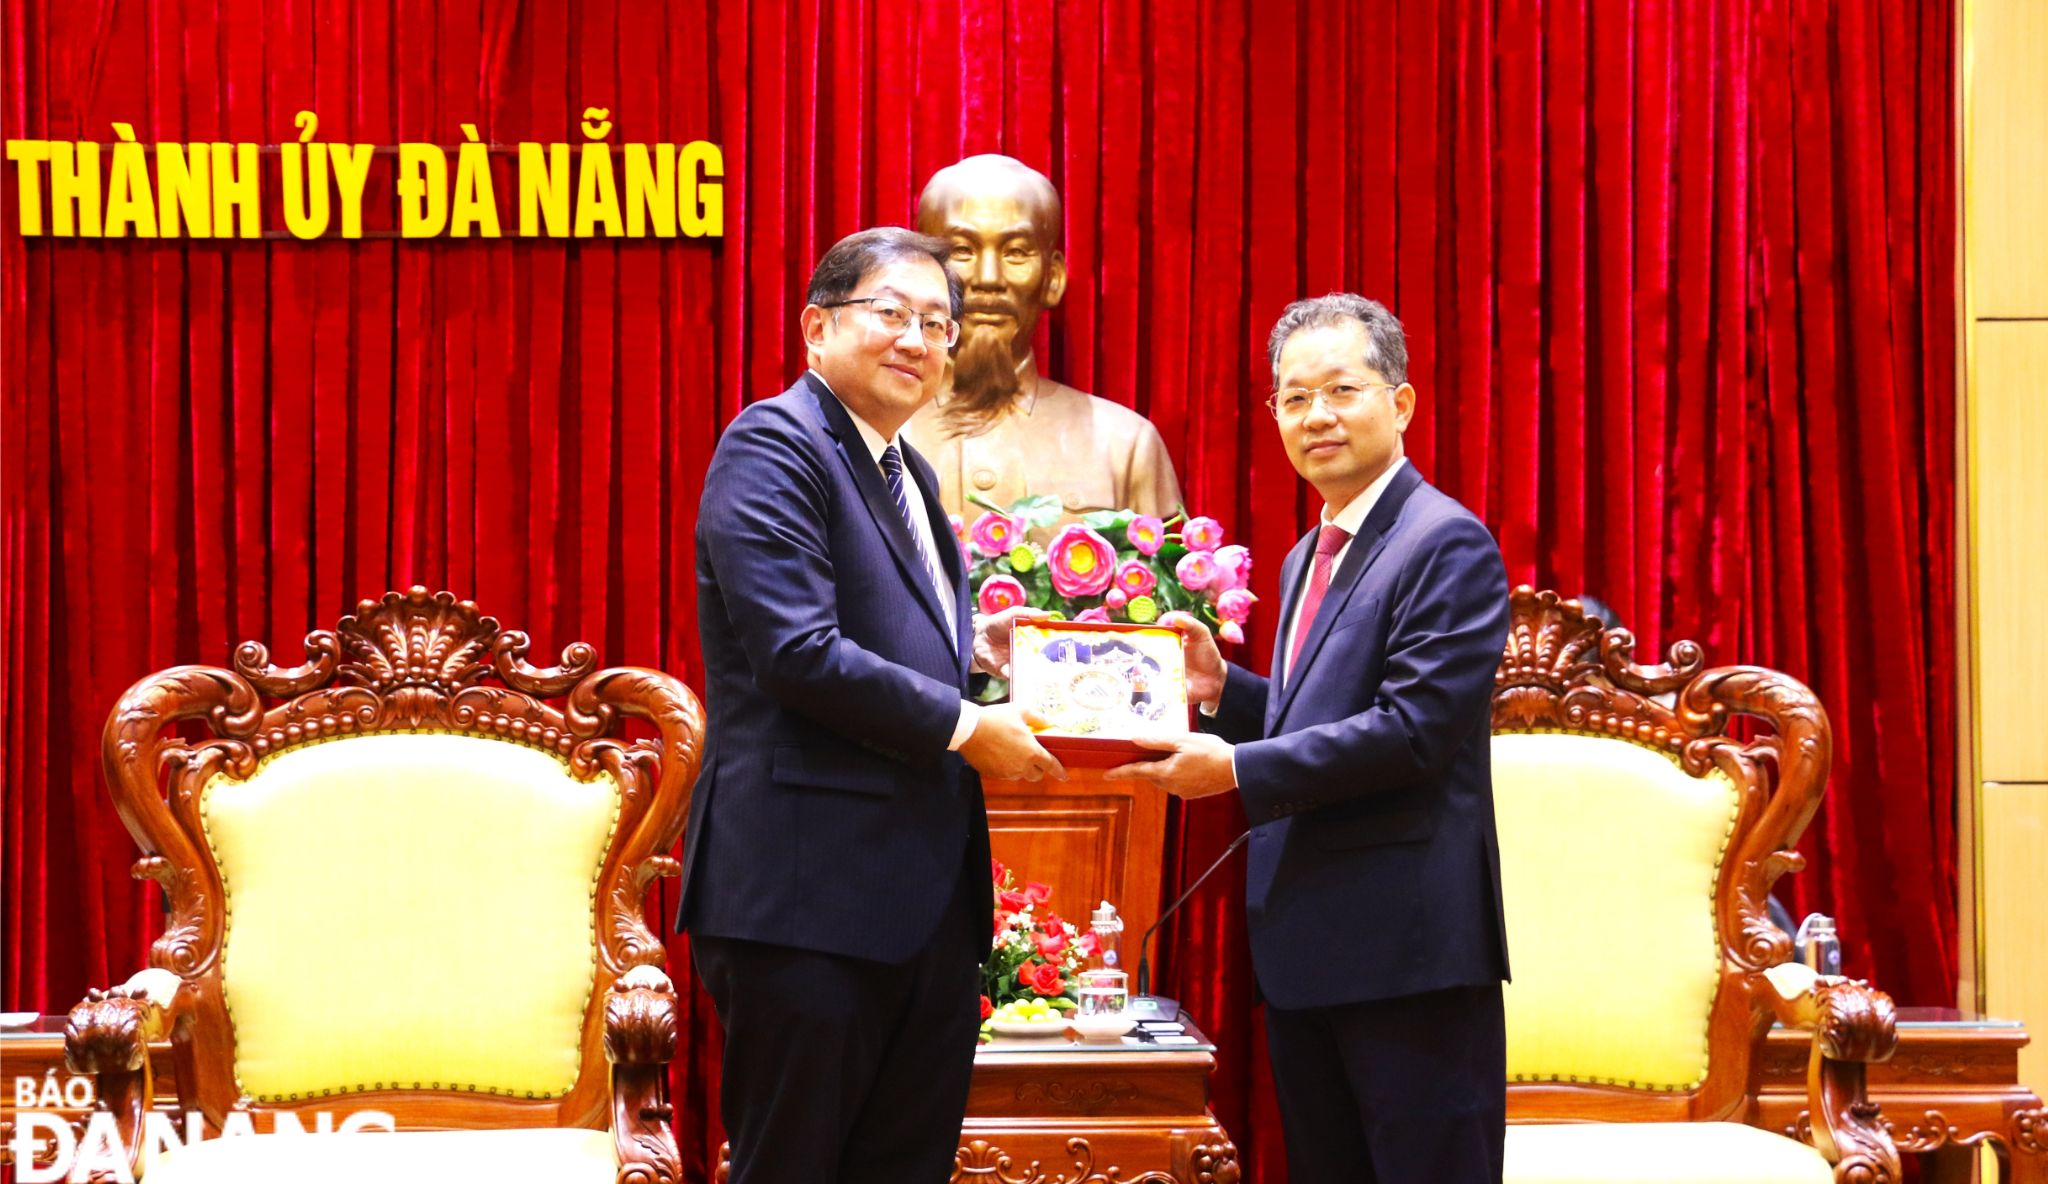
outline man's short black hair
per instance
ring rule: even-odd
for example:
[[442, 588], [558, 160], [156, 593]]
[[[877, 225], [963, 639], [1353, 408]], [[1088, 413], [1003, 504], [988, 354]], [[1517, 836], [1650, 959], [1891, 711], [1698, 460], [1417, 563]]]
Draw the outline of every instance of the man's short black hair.
[[957, 320], [962, 315], [963, 289], [959, 278], [946, 266], [951, 247], [943, 240], [901, 227], [880, 227], [856, 232], [833, 245], [819, 261], [810, 280], [806, 302], [826, 308], [850, 298], [868, 275], [880, 267], [899, 261], [928, 257], [946, 278], [950, 315]]

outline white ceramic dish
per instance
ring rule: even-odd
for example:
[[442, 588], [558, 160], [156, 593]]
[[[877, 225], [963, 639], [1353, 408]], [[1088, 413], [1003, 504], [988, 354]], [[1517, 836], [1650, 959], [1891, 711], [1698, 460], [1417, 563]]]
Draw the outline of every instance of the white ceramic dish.
[[1070, 1025], [1083, 1039], [1092, 1042], [1106, 1042], [1118, 1040], [1136, 1027], [1136, 1018], [1128, 1014], [1079, 1016], [1069, 1021]]
[[992, 1031], [1003, 1036], [1017, 1038], [1048, 1037], [1062, 1034], [1069, 1024], [1065, 1019], [1055, 1019], [1039, 1022], [1009, 1021], [991, 1018], [988, 1023]]

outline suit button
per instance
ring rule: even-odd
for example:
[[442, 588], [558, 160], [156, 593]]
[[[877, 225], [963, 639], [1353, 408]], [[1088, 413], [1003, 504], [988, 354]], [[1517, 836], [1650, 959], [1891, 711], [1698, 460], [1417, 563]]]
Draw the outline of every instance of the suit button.
[[992, 489], [996, 482], [996, 475], [993, 470], [986, 468], [979, 468], [973, 473], [972, 480], [977, 489], [984, 491]]

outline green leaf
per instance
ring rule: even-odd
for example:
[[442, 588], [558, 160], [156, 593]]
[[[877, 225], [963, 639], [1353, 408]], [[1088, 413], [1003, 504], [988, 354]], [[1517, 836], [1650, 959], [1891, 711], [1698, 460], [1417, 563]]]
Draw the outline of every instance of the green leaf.
[[1059, 498], [1048, 494], [1038, 494], [1019, 499], [1011, 508], [1010, 513], [1024, 520], [1031, 528], [1042, 529], [1052, 526], [1064, 513], [1064, 508]]
[[1082, 516], [1081, 520], [1084, 525], [1099, 532], [1110, 532], [1126, 530], [1135, 516], [1134, 512], [1129, 510], [1106, 510], [1092, 512]]
[[967, 500], [971, 503], [984, 509], [1001, 513], [1007, 513], [1004, 508], [994, 503], [978, 492], [969, 495]]

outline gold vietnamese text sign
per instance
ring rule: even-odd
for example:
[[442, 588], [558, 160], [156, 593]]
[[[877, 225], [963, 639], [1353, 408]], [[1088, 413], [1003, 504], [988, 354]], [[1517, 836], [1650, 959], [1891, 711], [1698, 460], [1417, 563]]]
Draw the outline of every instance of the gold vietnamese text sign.
[[657, 238], [723, 236], [723, 153], [714, 142], [609, 144], [610, 110], [585, 108], [580, 144], [524, 142], [512, 147], [480, 143], [475, 124], [461, 124], [463, 141], [454, 146], [408, 141], [393, 148], [317, 141], [318, 117], [308, 110], [297, 113], [298, 141], [271, 147], [254, 143], [137, 143], [131, 124], [114, 122], [115, 143], [7, 140], [5, 159], [15, 167], [17, 227], [21, 235], [92, 238], [260, 238], [278, 224], [296, 239], [363, 238], [365, 198], [376, 165], [393, 198], [387, 234], [405, 238]]

